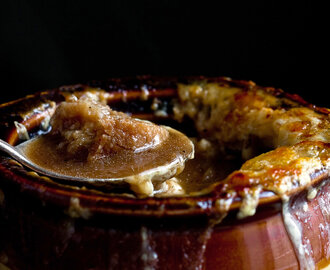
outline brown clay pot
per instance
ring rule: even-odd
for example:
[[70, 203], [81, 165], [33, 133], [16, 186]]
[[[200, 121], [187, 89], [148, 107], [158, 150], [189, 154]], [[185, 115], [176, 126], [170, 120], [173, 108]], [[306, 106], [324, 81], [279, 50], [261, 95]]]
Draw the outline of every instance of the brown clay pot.
[[[78, 187], [44, 178], [30, 171], [1, 153], [0, 160], [0, 269], [160, 269], [300, 269], [296, 247], [291, 241], [283, 221], [282, 204], [279, 197], [270, 192], [261, 193], [257, 212], [254, 216], [240, 220], [235, 217], [241, 202], [239, 198], [234, 201], [226, 218], [221, 223], [216, 222], [222, 218], [215, 210], [215, 201], [225, 195], [216, 189], [209, 194], [197, 197], [153, 198], [138, 199], [128, 196], [122, 196], [96, 190], [90, 187]], [[153, 98], [158, 98], [169, 113], [168, 119], [163, 119], [165, 122], [171, 118], [171, 101], [176, 95], [176, 84], [180, 79], [143, 76], [136, 78], [114, 79], [102, 82], [92, 82], [88, 85], [68, 86], [35, 94], [0, 106], [0, 137], [15, 145], [19, 140], [13, 121], [22, 122], [31, 134], [40, 133], [40, 124], [49, 110], [49, 101], [61, 102], [67, 93], [99, 87], [111, 93], [109, 102], [112, 107], [146, 119], [155, 119], [150, 107]], [[320, 269], [329, 265], [330, 255], [330, 191], [330, 178], [327, 171], [315, 175], [311, 186], [296, 191], [290, 197], [288, 204], [291, 217], [300, 224], [300, 231], [304, 246], [312, 255], [316, 268]], [[226, 78], [211, 78], [210, 80], [247, 87], [252, 87], [252, 82], [232, 81]], [[285, 95], [308, 106], [312, 106], [295, 96], [290, 96], [277, 89], [267, 89], [279, 95]], [[141, 99], [141, 87], [148, 89], [149, 94], [147, 99]], [[314, 198], [308, 199], [307, 193], [314, 187], [318, 192]], [[189, 132], [190, 128], [188, 123], [178, 128]], [[314, 108], [322, 113], [324, 109]]]

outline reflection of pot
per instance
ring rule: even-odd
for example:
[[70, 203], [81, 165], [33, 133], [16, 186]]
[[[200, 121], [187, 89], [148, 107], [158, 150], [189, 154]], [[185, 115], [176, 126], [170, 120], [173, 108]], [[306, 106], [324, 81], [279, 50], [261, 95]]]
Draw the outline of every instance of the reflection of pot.
[[[6, 157], [0, 156], [0, 269], [6, 266], [12, 269], [220, 269], [297, 269], [300, 265], [311, 266], [311, 258], [318, 269], [327, 265], [330, 258], [330, 197], [329, 193], [330, 189], [328, 172], [315, 173], [311, 186], [295, 191], [283, 208], [279, 197], [270, 192], [261, 192], [258, 210], [254, 216], [240, 220], [236, 220], [236, 214], [241, 202], [239, 198], [234, 200], [227, 217], [220, 223], [216, 223], [222, 218], [217, 214], [215, 203], [223, 194], [216, 190], [208, 194], [196, 197], [149, 198], [139, 199], [106, 193], [87, 187], [75, 187], [47, 179], [25, 169]], [[170, 113], [171, 100], [176, 96], [176, 80], [147, 77], [134, 79], [116, 79], [101, 83], [93, 82], [90, 86], [108, 89], [109, 102], [113, 108], [131, 112], [135, 116], [151, 120], [158, 117], [150, 108], [155, 97], [162, 103]], [[40, 132], [41, 123], [47, 122], [47, 116], [54, 109], [50, 101], [61, 102], [66, 94], [73, 91], [90, 90], [87, 86], [77, 85], [44, 92], [1, 106], [0, 127], [1, 137], [13, 144], [17, 143], [22, 132], [17, 132], [13, 121], [21, 122], [31, 135]], [[302, 256], [300, 252], [312, 252], [311, 256]], [[229, 82], [241, 85], [249, 84], [245, 82]], [[282, 212], [287, 220], [284, 224]]]

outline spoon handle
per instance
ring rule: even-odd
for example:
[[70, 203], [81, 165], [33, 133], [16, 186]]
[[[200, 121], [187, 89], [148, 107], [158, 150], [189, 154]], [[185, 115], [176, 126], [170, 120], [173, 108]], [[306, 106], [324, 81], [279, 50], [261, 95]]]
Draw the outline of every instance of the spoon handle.
[[21, 163], [26, 166], [31, 168], [32, 165], [31, 164], [28, 159], [24, 158], [26, 157], [20, 153], [18, 149], [17, 149], [13, 146], [4, 141], [5, 140], [0, 139], [0, 150], [8, 154], [12, 157], [17, 161]]
[[13, 158], [20, 163], [33, 170], [44, 175], [57, 178], [62, 178], [67, 179], [65, 178], [71, 179], [70, 177], [66, 176], [64, 176], [55, 172], [49, 171], [44, 171], [46, 170], [37, 165], [32, 162], [21, 153], [19, 149], [11, 145], [4, 141], [5, 140], [0, 139], [0, 151], [2, 151], [8, 154]]
[[[0, 151], [4, 152], [8, 154], [14, 159], [20, 163], [33, 170], [40, 174], [45, 175], [49, 177], [65, 180], [72, 181], [78, 181], [83, 182], [84, 178], [67, 175], [62, 174], [57, 172], [45, 169], [32, 162], [27, 158], [25, 157], [23, 153], [20, 152], [20, 149], [11, 145], [4, 141], [5, 140], [0, 139]], [[104, 181], [108, 181], [109, 179], [102, 179], [103, 181], [99, 179], [97, 179], [89, 178], [89, 181], [98, 181], [98, 180], [102, 182]], [[113, 181], [118, 180], [122, 180], [120, 179], [111, 179]]]

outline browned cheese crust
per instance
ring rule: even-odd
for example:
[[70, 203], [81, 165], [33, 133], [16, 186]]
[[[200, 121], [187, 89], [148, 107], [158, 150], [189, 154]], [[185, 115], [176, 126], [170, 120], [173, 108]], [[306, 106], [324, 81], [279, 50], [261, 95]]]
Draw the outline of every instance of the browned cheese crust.
[[[193, 84], [180, 84], [178, 88], [179, 99], [174, 108], [175, 118], [180, 121], [185, 117], [193, 119], [200, 135], [213, 142], [214, 147], [223, 152], [240, 151], [245, 162], [239, 170], [234, 172], [221, 182], [224, 191], [233, 194], [233, 196], [240, 195], [243, 199], [241, 210], [241, 216], [252, 215], [258, 202], [260, 190], [270, 190], [283, 197], [295, 188], [306, 185], [312, 181], [312, 175], [316, 172], [330, 170], [330, 123], [329, 114], [325, 109], [323, 114], [286, 97], [277, 97], [270, 92], [256, 86], [248, 89], [223, 85], [215, 83], [198, 83]], [[260, 149], [267, 149], [267, 152], [260, 155]], [[214, 185], [203, 191], [208, 192], [213, 189]]]

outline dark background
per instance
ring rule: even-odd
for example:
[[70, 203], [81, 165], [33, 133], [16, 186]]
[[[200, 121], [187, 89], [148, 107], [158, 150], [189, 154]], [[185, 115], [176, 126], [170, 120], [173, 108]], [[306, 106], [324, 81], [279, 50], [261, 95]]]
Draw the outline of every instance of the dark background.
[[330, 106], [325, 96], [329, 91], [327, 76], [321, 71], [327, 69], [328, 64], [325, 60], [327, 49], [325, 42], [328, 31], [322, 32], [324, 26], [319, 19], [319, 11], [323, 9], [310, 1], [262, 1], [258, 2], [244, 1], [178, 1], [150, 0], [130, 1], [124, 0], [102, 1], [71, 1], [9, 0], [0, 2], [0, 58], [1, 102], [20, 97], [33, 92], [68, 84], [83, 83], [90, 80], [114, 77], [146, 74], [167, 75], [198, 75], [227, 76], [237, 79], [252, 80], [261, 85], [282, 88], [291, 93], [297, 93], [312, 102], [322, 106]]

